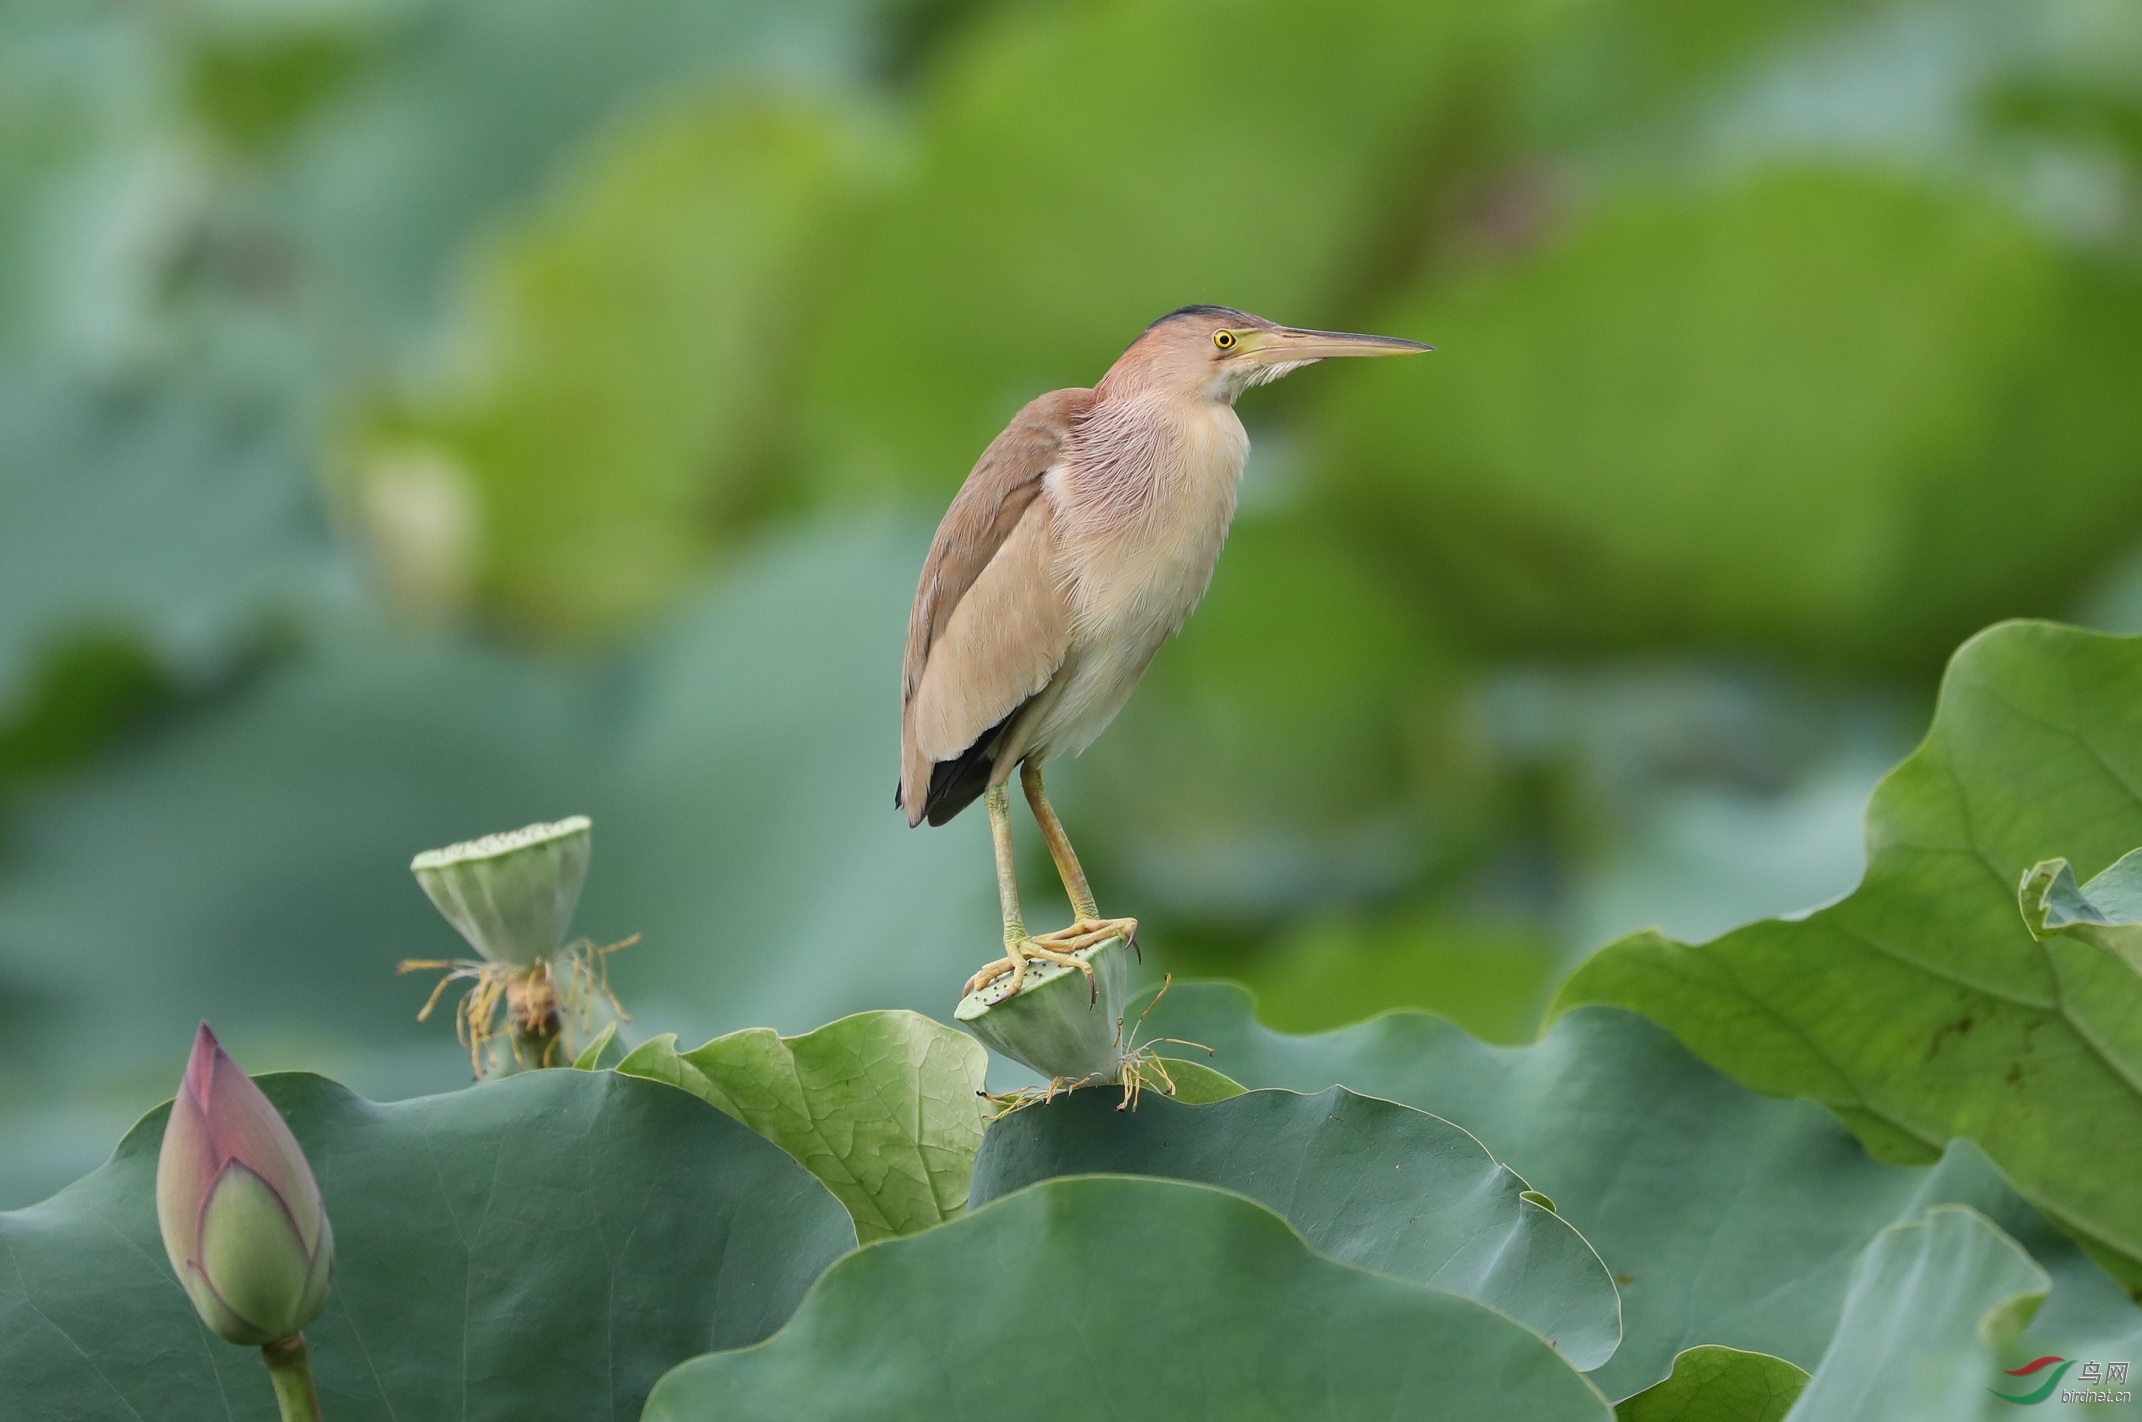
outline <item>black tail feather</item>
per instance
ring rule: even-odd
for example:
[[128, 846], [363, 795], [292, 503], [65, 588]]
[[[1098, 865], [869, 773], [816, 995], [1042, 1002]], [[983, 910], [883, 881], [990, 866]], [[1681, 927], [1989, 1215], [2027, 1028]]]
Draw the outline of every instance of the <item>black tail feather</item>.
[[[1023, 708], [1023, 704], [978, 738], [956, 758], [934, 764], [924, 803], [924, 819], [933, 827], [946, 824], [985, 792], [996, 763], [995, 753], [1007, 728]], [[896, 784], [895, 805], [901, 805], [901, 792]]]

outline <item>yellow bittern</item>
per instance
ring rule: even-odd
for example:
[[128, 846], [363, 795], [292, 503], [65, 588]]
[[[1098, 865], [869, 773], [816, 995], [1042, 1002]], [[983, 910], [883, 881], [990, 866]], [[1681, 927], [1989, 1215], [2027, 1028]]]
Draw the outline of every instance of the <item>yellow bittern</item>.
[[[1008, 997], [1021, 990], [1031, 958], [1091, 971], [1074, 953], [1119, 935], [1135, 943], [1136, 920], [1104, 918], [1042, 784], [1042, 763], [1091, 744], [1124, 706], [1159, 646], [1180, 628], [1208, 585], [1231, 520], [1250, 443], [1233, 406], [1242, 392], [1325, 357], [1409, 355], [1430, 348], [1409, 340], [1284, 327], [1236, 309], [1199, 304], [1174, 311], [1147, 328], [1093, 387], [1053, 391], [1027, 404], [983, 453], [936, 530], [913, 605], [904, 659], [902, 765], [896, 800], [911, 824], [944, 825], [980, 795], [990, 818], [1003, 919], [1004, 955], [973, 975], [970, 992], [1009, 972]], [[1076, 915], [1070, 927], [1036, 937], [1025, 930], [1014, 869], [1007, 784], [1014, 767]]]

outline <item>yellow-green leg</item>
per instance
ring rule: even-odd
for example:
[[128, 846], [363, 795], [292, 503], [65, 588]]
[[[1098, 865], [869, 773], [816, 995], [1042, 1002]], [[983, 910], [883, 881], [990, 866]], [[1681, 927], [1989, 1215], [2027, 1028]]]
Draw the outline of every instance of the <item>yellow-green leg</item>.
[[1091, 966], [1064, 949], [1040, 942], [1027, 934], [1020, 909], [1010, 822], [1008, 789], [999, 783], [986, 790], [984, 800], [991, 828], [1002, 915], [1005, 956], [984, 966], [970, 978], [964, 991], [971, 994], [1009, 972], [1012, 981], [1004, 997], [1015, 996], [1024, 985], [1028, 960], [1037, 958], [1075, 968], [1086, 976], [1090, 990], [1095, 989], [1095, 977]]
[[1135, 948], [1138, 922], [1131, 918], [1103, 918], [1099, 912], [1092, 890], [1063, 826], [1046, 797], [1041, 770], [1034, 762], [1025, 762], [1021, 769], [1022, 787], [1074, 910], [1075, 922], [1068, 927], [1035, 940], [1072, 953], [1119, 936]]

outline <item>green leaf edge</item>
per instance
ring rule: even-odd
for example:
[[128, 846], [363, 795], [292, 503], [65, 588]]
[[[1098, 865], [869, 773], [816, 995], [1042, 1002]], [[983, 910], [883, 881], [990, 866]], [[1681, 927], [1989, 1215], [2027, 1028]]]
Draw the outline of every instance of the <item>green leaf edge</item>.
[[[1809, 1373], [1790, 1361], [1771, 1354], [1716, 1344], [1700, 1344], [1682, 1350], [1673, 1357], [1669, 1376], [1616, 1404], [1616, 1422], [1781, 1422], [1809, 1380]], [[1742, 1377], [1751, 1369], [1790, 1389], [1781, 1396], [1774, 1396], [1762, 1411], [1721, 1414], [1706, 1396], [1706, 1390], [1729, 1370]], [[1694, 1377], [1694, 1369], [1715, 1362], [1723, 1365], [1700, 1379]], [[1659, 1410], [1669, 1403], [1677, 1403], [1681, 1409], [1670, 1413]]]
[[[1399, 1279], [1334, 1259], [1317, 1251], [1283, 1215], [1257, 1200], [1226, 1187], [1174, 1178], [1099, 1172], [1046, 1179], [1004, 1194], [964, 1217], [971, 1220], [1005, 1208], [1040, 1192], [1101, 1182], [1127, 1182], [1216, 1195], [1236, 1201], [1275, 1222], [1303, 1253], [1323, 1266], [1449, 1299], [1494, 1316], [1545, 1347], [1599, 1404], [1602, 1422], [1611, 1422], [1613, 1403], [1588, 1374], [1578, 1370], [1544, 1339], [1495, 1306], [1425, 1284]], [[921, 1242], [919, 1235], [880, 1240], [857, 1248], [820, 1274], [784, 1325], [763, 1341], [682, 1361], [662, 1377], [650, 1393], [642, 1422], [665, 1422], [682, 1414], [656, 1408], [672, 1405], [665, 1393], [680, 1374], [712, 1358], [754, 1353], [776, 1348], [803, 1319], [815, 1327], [814, 1304], [820, 1294], [840, 1285], [835, 1276], [882, 1250], [912, 1246]]]
[[[1647, 1009], [1635, 994], [1593, 986], [1603, 964], [1649, 951], [1670, 958], [1706, 952], [1751, 929], [1803, 923], [1848, 901], [1867, 888], [1866, 870], [1851, 891], [1800, 916], [1756, 920], [1701, 943], [1682, 943], [1655, 929], [1640, 930], [1601, 946], [1574, 966], [1543, 1014], [1540, 1033], [1574, 1007], [1597, 1004], [1620, 1007], [1657, 1021], [1695, 1055], [1751, 1089], [1782, 1099], [1812, 1099], [1831, 1111], [1877, 1159], [1890, 1164], [1926, 1164], [1938, 1160], [1949, 1141], [1968, 1138], [1986, 1154], [2010, 1185], [2142, 1303], [2142, 1256], [2117, 1246], [2053, 1202], [2035, 1183], [2018, 1177], [1986, 1140], [1956, 1132], [1936, 1139], [1869, 1106], [1857, 1084], [1832, 1065], [1832, 1087], [1859, 1099], [1848, 1104], [1810, 1086], [1784, 1090], [1761, 1082], [1710, 1053], [1669, 1020]], [[2095, 644], [2139, 644], [2142, 637], [2103, 632], [2046, 619], [2018, 618], [1997, 622], [1968, 637], [1950, 657], [1925, 735], [1877, 784], [1862, 814], [1869, 863], [1883, 847], [1876, 830], [1875, 808], [1909, 772], [1942, 754], [1943, 711], [1961, 667], [2011, 636], [2051, 634]], [[2040, 942], [2060, 931], [2040, 932], [2043, 899], [2067, 861], [2045, 859], [2022, 873], [2017, 893], [2026, 929]], [[2059, 1013], [2072, 1031], [2102, 1055], [2102, 1046], [2066, 1013], [2064, 1002]], [[2089, 882], [2094, 885], [2141, 852], [2138, 848]], [[2039, 907], [2029, 901], [2034, 889], [2040, 897]]]
[[[614, 1068], [619, 1073], [657, 1081], [696, 1096], [777, 1145], [820, 1180], [850, 1212], [862, 1243], [919, 1231], [958, 1217], [964, 1210], [968, 1182], [988, 1119], [983, 1095], [987, 1068], [987, 1052], [972, 1038], [919, 1013], [902, 1009], [858, 1012], [794, 1037], [783, 1037], [770, 1028], [747, 1028], [718, 1037], [688, 1052], [677, 1051], [675, 1033], [655, 1037], [627, 1054]], [[933, 1098], [924, 1092], [914, 1100], [912, 1119], [958, 1140], [947, 1156], [949, 1170], [934, 1173], [926, 1160], [921, 1166], [931, 1186], [932, 1208], [924, 1212], [890, 1206], [885, 1192], [873, 1188], [850, 1166], [863, 1155], [852, 1133], [845, 1147], [822, 1129], [828, 1113], [813, 1107], [839, 1102], [841, 1094], [807, 1088], [797, 1068], [798, 1052], [892, 1023], [910, 1038], [955, 1054], [962, 1080], [956, 1099], [932, 1110]], [[788, 1113], [752, 1110], [736, 1093], [737, 1078], [756, 1064], [776, 1064], [787, 1071], [781, 1084], [795, 1094], [784, 1106], [801, 1106], [806, 1130], [788, 1131]], [[904, 1142], [920, 1162], [923, 1144], [911, 1132]], [[935, 1183], [940, 1172], [947, 1182], [941, 1191]]]

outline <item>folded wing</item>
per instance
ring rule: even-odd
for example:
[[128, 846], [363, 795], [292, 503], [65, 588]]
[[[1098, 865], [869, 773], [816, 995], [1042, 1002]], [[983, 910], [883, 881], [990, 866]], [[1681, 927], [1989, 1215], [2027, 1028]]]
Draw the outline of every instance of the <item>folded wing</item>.
[[1023, 409], [982, 455], [941, 522], [924, 566], [910, 621], [903, 674], [903, 755], [897, 799], [912, 823], [943, 824], [984, 791], [993, 768], [995, 752], [1023, 707], [1046, 688], [1064, 661], [1070, 626], [1070, 607], [1058, 573], [1057, 534], [1042, 479], [1061, 457], [1072, 425], [1092, 403], [1093, 391], [1075, 388], [1044, 395]]

